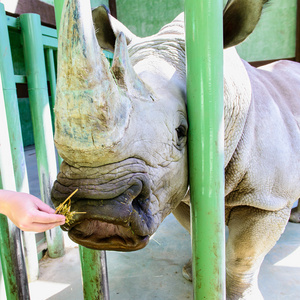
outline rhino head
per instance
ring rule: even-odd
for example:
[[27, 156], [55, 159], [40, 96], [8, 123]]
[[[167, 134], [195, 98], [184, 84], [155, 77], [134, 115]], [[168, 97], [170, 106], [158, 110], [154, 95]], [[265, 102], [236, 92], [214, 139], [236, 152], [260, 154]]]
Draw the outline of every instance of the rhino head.
[[[188, 127], [185, 100], [185, 52], [184, 29], [182, 15], [153, 36], [145, 38], [138, 38], [119, 22], [107, 14], [105, 8], [100, 7], [91, 12], [89, 1], [79, 0], [69, 0], [65, 3], [58, 47], [58, 76], [55, 112], [55, 144], [60, 155], [64, 160], [52, 191], [52, 201], [56, 207], [74, 190], [79, 190], [72, 198], [72, 210], [87, 213], [75, 215], [75, 222], [69, 226], [64, 225], [63, 229], [68, 231], [70, 238], [77, 243], [92, 249], [130, 251], [140, 249], [147, 245], [149, 238], [156, 230], [165, 217], [175, 208], [184, 197], [188, 189], [187, 152], [187, 133]], [[101, 49], [115, 51], [111, 69]]]
[[[72, 210], [86, 213], [75, 215], [75, 222], [70, 225], [64, 225], [63, 229], [68, 231], [71, 239], [84, 246], [93, 249], [130, 251], [140, 249], [147, 245], [149, 238], [156, 230], [165, 217], [175, 209], [188, 192], [187, 138], [188, 125], [185, 100], [186, 90], [185, 59], [185, 42], [183, 13], [153, 36], [142, 38], [137, 37], [118, 21], [109, 15], [102, 6], [91, 12], [89, 1], [81, 0], [66, 0], [64, 8], [58, 48], [58, 76], [56, 102], [55, 141], [58, 152], [64, 161], [52, 191], [52, 200], [56, 206], [63, 202], [75, 189], [79, 190], [72, 199]], [[224, 26], [224, 48], [230, 48], [224, 52], [224, 65], [225, 165], [228, 163], [241, 137], [246, 118], [249, 102], [242, 84], [240, 89], [238, 83], [242, 80], [249, 81], [242, 62], [231, 47], [243, 41], [254, 29], [260, 17], [262, 8], [267, 0], [246, 1], [242, 0], [229, 0], [225, 8], [223, 16]], [[238, 99], [248, 104], [244, 104], [245, 113], [238, 109], [238, 117], [233, 119], [233, 102]], [[113, 51], [114, 57], [111, 68], [101, 49]]]

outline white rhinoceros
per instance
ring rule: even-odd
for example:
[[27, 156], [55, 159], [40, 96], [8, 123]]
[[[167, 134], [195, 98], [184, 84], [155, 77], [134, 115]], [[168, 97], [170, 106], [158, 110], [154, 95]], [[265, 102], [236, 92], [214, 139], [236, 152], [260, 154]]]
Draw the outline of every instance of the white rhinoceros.
[[[172, 212], [189, 231], [188, 165], [187, 160], [187, 130], [188, 126], [185, 102], [186, 91], [184, 22], [182, 14], [155, 35], [144, 38], [138, 38], [119, 22], [108, 15], [104, 8], [98, 8], [91, 14], [88, 0], [68, 0], [65, 4], [59, 42], [55, 140], [57, 148], [64, 161], [52, 191], [52, 200], [57, 207], [73, 190], [79, 189], [72, 200], [72, 210], [86, 212], [75, 217], [75, 222], [64, 226], [72, 240], [89, 248], [96, 249], [129, 251], [143, 248], [166, 216]], [[225, 189], [226, 221], [229, 231], [226, 254], [227, 268], [227, 299], [261, 299], [257, 283], [258, 272], [264, 257], [280, 237], [287, 223], [293, 202], [300, 197], [300, 131], [300, 65], [294, 62], [282, 61], [257, 69], [242, 60], [232, 46], [244, 40], [254, 29], [260, 17], [264, 1], [230, 0], [224, 11], [224, 66], [225, 166], [226, 185]], [[114, 51], [114, 58], [111, 69], [100, 47]]]

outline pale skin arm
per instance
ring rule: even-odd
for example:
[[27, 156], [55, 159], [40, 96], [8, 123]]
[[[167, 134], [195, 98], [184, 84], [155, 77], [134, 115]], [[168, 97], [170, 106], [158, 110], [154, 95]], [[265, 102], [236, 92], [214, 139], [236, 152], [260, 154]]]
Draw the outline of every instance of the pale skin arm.
[[19, 228], [24, 231], [43, 232], [65, 223], [65, 217], [61, 215], [55, 214], [55, 210], [46, 204], [36, 197], [32, 195], [24, 193], [10, 191], [4, 190], [0, 190], [0, 213], [5, 215]]

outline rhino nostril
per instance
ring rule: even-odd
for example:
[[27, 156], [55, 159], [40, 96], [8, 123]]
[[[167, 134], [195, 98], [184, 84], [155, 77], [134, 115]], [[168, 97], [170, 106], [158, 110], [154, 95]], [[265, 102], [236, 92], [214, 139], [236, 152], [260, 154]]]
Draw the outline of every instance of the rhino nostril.
[[143, 175], [132, 177], [130, 183], [131, 185], [125, 193], [126, 197], [124, 198], [127, 199], [129, 205], [131, 204], [134, 210], [135, 210], [139, 213], [144, 212], [145, 214], [148, 210], [150, 202], [150, 184], [148, 178], [146, 178], [144, 174]]
[[149, 198], [137, 197], [132, 201], [132, 205], [134, 209], [135, 210], [140, 214], [142, 212], [146, 213], [149, 207], [150, 201], [150, 199]]
[[138, 179], [135, 183], [128, 191], [130, 190], [130, 192], [135, 191], [135, 193], [131, 193], [131, 204], [133, 208], [138, 214], [142, 215], [146, 213], [147, 214], [149, 208], [150, 202], [150, 188], [149, 181], [147, 180], [142, 180]]

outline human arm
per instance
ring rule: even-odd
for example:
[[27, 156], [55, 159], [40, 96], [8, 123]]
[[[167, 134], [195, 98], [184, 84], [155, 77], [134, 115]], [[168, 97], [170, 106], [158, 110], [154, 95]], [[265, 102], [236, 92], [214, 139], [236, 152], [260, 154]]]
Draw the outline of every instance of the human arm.
[[61, 215], [55, 214], [55, 210], [46, 204], [36, 197], [30, 194], [11, 191], [4, 190], [0, 190], [0, 213], [5, 215], [18, 227], [22, 230], [25, 231], [43, 232], [65, 223], [65, 217]]

